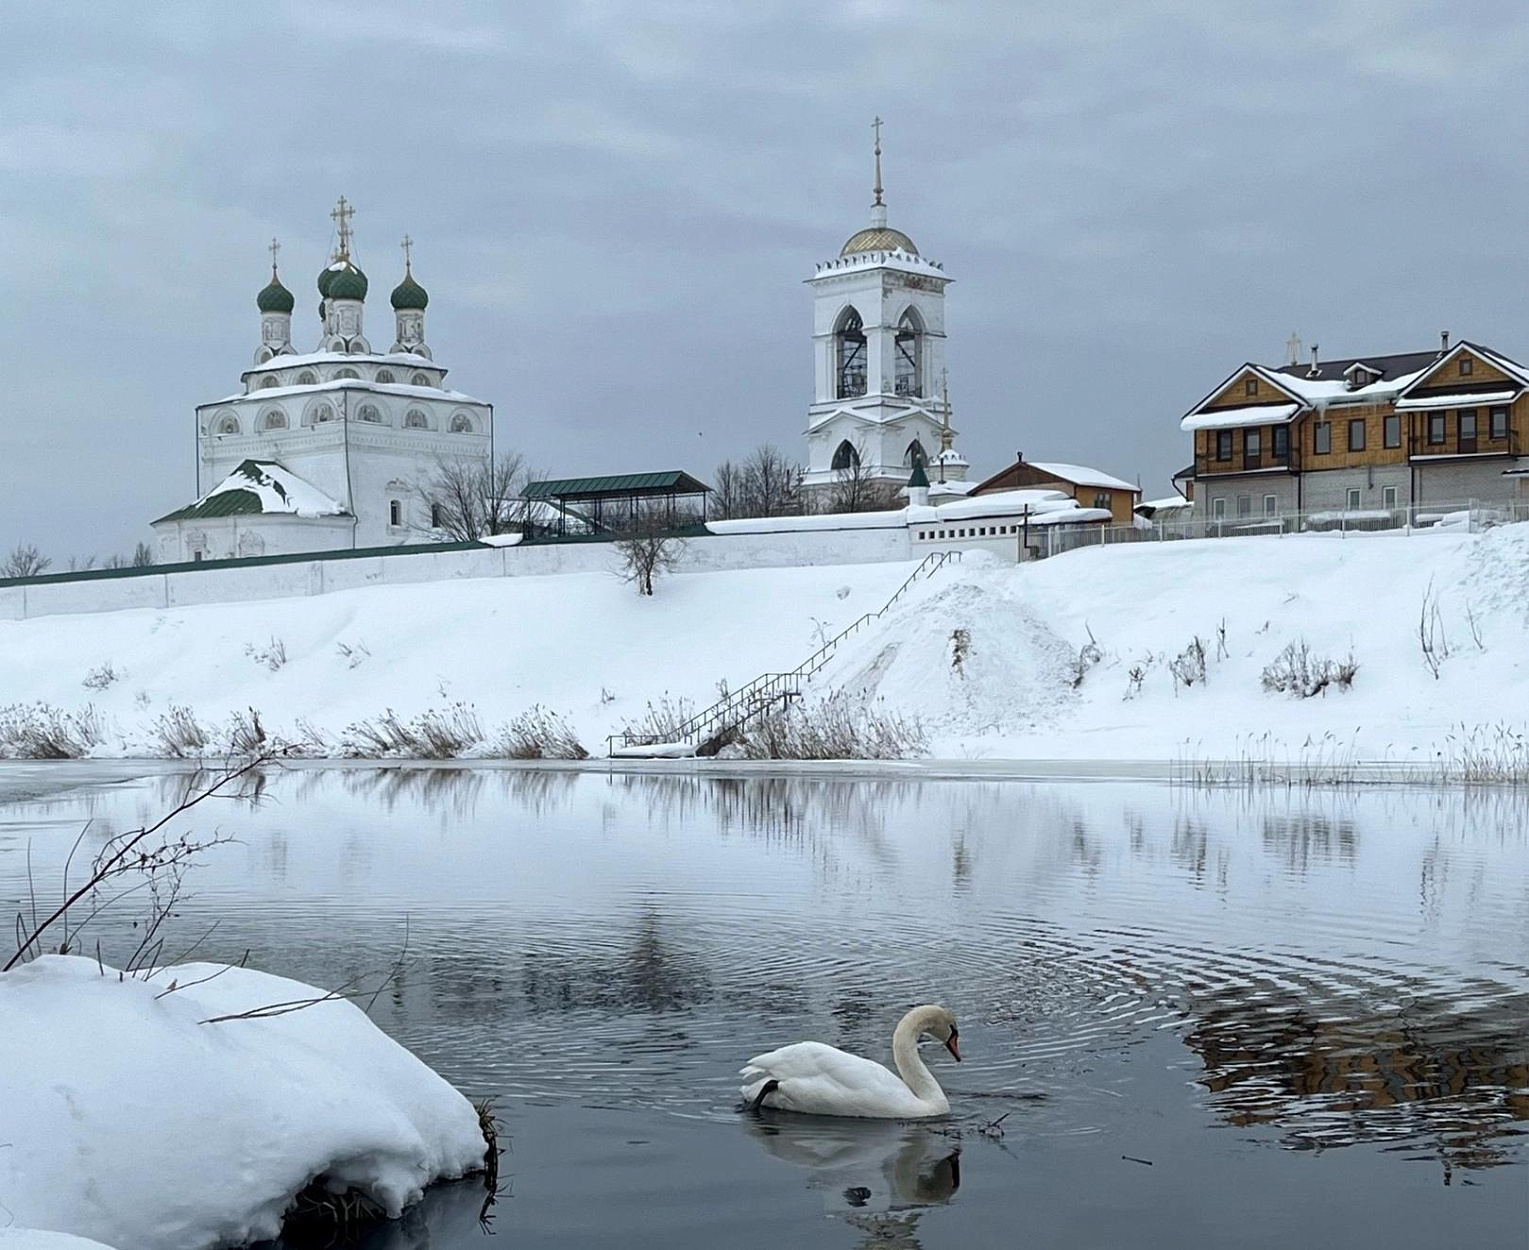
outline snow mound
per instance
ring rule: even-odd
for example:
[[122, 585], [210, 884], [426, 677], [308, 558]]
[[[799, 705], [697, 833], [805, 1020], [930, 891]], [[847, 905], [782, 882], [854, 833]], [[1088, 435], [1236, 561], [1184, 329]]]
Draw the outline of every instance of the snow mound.
[[[11, 1078], [0, 1086], [0, 1124], [10, 1148], [0, 1152], [0, 1199], [18, 1226], [45, 1228], [96, 1239], [123, 1250], [194, 1250], [274, 1238], [292, 1197], [317, 1177], [336, 1190], [359, 1190], [396, 1217], [437, 1179], [457, 1178], [482, 1166], [485, 1148], [476, 1112], [462, 1095], [379, 1029], [351, 1002], [334, 1000], [279, 1016], [206, 1023], [210, 1018], [322, 995], [311, 986], [248, 969], [199, 962], [160, 970], [149, 981], [122, 979], [90, 958], [47, 956], [0, 976], [0, 1064]], [[20, 1242], [31, 1250], [63, 1250], [76, 1242]]]
[[980, 574], [941, 586], [890, 612], [879, 629], [832, 661], [818, 681], [853, 698], [876, 701], [891, 712], [918, 718], [929, 733], [972, 735], [997, 731], [1016, 732], [1052, 723], [1071, 695], [1068, 672], [1076, 650], [1058, 636], [1044, 619], [1010, 593], [1013, 578]]

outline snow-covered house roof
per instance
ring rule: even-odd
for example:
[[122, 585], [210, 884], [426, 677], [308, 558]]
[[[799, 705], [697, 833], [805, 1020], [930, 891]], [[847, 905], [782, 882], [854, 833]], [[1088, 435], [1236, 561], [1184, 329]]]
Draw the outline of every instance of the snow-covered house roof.
[[246, 460], [218, 484], [193, 503], [159, 518], [154, 523], [239, 515], [283, 514], [301, 517], [341, 516], [350, 515], [345, 507], [277, 462]]
[[1260, 425], [1288, 424], [1299, 413], [1306, 410], [1306, 405], [1296, 402], [1283, 404], [1257, 405], [1228, 408], [1216, 408], [1189, 414], [1181, 420], [1181, 429], [1185, 431], [1232, 428], [1255, 424]]
[[1031, 467], [1056, 478], [1076, 485], [1099, 489], [1121, 490], [1139, 494], [1139, 488], [1133, 484], [1093, 468], [1069, 463], [1026, 461]]

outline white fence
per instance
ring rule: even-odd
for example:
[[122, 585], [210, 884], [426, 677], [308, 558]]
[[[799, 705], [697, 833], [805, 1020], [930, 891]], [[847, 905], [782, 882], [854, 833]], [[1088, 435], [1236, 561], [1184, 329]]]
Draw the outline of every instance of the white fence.
[[1303, 533], [1357, 534], [1378, 533], [1414, 534], [1447, 532], [1477, 532], [1498, 525], [1529, 520], [1529, 500], [1490, 504], [1471, 500], [1410, 505], [1393, 509], [1327, 509], [1276, 515], [1197, 517], [1138, 525], [1055, 527], [1030, 535], [1034, 557], [1044, 558], [1089, 546], [1229, 537], [1270, 536]]

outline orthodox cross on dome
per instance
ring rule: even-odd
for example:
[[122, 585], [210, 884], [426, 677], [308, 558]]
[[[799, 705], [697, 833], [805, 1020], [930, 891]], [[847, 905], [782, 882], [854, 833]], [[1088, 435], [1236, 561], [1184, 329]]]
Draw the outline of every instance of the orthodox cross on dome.
[[331, 213], [331, 218], [336, 222], [338, 235], [337, 260], [349, 260], [351, 238], [350, 220], [355, 211], [342, 194], [339, 199], [335, 208]]
[[271, 254], [271, 258], [273, 277], [275, 277], [277, 269], [278, 256], [281, 246], [277, 238], [273, 237], [268, 247]]
[[883, 188], [882, 184], [880, 131], [884, 121], [878, 115], [874, 119], [872, 125], [875, 136], [874, 147], [874, 159], [875, 175], [873, 191], [874, 195], [873, 207], [883, 206]]
[[413, 240], [407, 233], [401, 241], [400, 246], [404, 253], [406, 266], [406, 275], [411, 271], [412, 249]]

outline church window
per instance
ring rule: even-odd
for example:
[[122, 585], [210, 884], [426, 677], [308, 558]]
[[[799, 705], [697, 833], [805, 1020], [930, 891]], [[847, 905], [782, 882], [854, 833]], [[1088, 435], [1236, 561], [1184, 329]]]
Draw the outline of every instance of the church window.
[[269, 431], [289, 428], [286, 413], [278, 409], [265, 413], [261, 420], [261, 429]]
[[412, 375], [411, 384], [415, 386], [426, 387], [431, 384], [428, 376], [422, 373], [416, 373]]
[[276, 376], [272, 375], [268, 375], [261, 380], [260, 388], [272, 388], [278, 386], [278, 380]]
[[357, 371], [349, 367], [345, 367], [338, 370], [334, 375], [336, 380], [347, 379], [359, 379], [359, 375]]
[[855, 309], [849, 307], [841, 317], [836, 336], [837, 362], [837, 398], [849, 398], [865, 395], [867, 391], [867, 345], [861, 317]]
[[363, 422], [380, 424], [383, 420], [381, 413], [375, 405], [366, 404], [361, 406], [358, 412], [358, 419]]
[[429, 421], [425, 412], [416, 408], [408, 410], [405, 417], [404, 428], [421, 429], [429, 429]]
[[236, 435], [240, 433], [240, 425], [238, 419], [230, 414], [221, 417], [216, 428], [216, 433], [220, 435]]
[[921, 365], [922, 325], [916, 310], [909, 308], [900, 320], [895, 340], [895, 393], [904, 396], [922, 395]]
[[473, 433], [473, 424], [470, 417], [462, 413], [456, 413], [451, 419], [449, 428], [451, 433]]
[[917, 465], [921, 465], [927, 468], [928, 462], [927, 454], [919, 438], [914, 438], [907, 447], [903, 459], [903, 466], [910, 469]]
[[379, 369], [376, 376], [377, 383], [393, 383], [395, 380], [395, 376], [390, 370], [384, 369]]
[[859, 466], [860, 458], [858, 450], [846, 439], [839, 445], [834, 454], [831, 467], [835, 471], [846, 471]]
[[297, 381], [298, 385], [315, 385], [317, 382], [317, 377], [312, 371], [306, 370], [299, 374]]
[[433, 502], [430, 506], [430, 524], [433, 529], [442, 529], [443, 517], [441, 505]]
[[394, 499], [389, 501], [389, 525], [393, 527], [401, 527], [403, 524], [403, 506], [401, 501]]
[[334, 420], [334, 412], [331, 406], [327, 404], [320, 404], [313, 410], [312, 417], [313, 424], [330, 422]]

